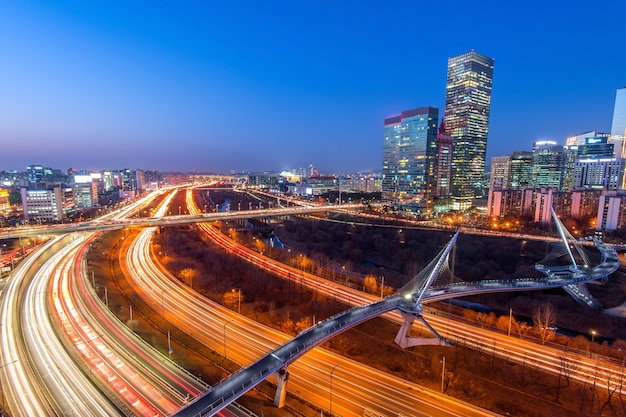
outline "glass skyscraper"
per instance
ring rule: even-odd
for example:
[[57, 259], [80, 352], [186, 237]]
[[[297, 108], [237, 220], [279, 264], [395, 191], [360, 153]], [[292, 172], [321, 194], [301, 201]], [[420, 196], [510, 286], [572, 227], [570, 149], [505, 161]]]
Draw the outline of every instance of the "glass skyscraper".
[[626, 87], [617, 90], [616, 95], [612, 124], [610, 139], [611, 143], [614, 143], [615, 147], [615, 156], [618, 157], [626, 158], [626, 151], [624, 148], [624, 139], [626, 128]]
[[484, 177], [493, 72], [495, 60], [472, 50], [468, 52], [448, 59], [448, 66], [444, 123], [446, 133], [455, 139], [453, 155], [451, 192], [453, 209], [465, 209], [470, 207], [473, 198], [482, 193], [482, 185]]
[[408, 211], [423, 214], [432, 213], [435, 187], [436, 183], [438, 109], [433, 107], [422, 107], [411, 110], [403, 111], [400, 115], [385, 119], [384, 126], [383, 170], [382, 193], [383, 202], [387, 203], [401, 211]]

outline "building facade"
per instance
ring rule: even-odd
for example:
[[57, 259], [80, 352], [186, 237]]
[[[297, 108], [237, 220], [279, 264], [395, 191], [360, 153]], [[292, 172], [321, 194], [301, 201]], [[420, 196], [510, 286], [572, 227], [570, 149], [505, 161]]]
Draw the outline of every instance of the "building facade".
[[385, 119], [384, 128], [382, 201], [400, 210], [424, 214], [432, 213], [436, 181], [437, 155], [437, 131], [438, 109], [433, 107], [421, 107], [415, 109], [404, 111], [398, 116]]
[[563, 176], [563, 147], [558, 145], [553, 141], [538, 141], [534, 143], [533, 152], [533, 156], [531, 172], [531, 188], [552, 188], [561, 189]]
[[473, 51], [468, 52], [448, 59], [448, 65], [444, 122], [446, 133], [455, 138], [451, 176], [452, 209], [466, 209], [471, 207], [472, 199], [481, 194], [485, 166], [494, 63], [494, 59]]
[[615, 144], [615, 156], [619, 158], [626, 158], [626, 154], [624, 146], [626, 131], [626, 87], [616, 90], [616, 96], [610, 138], [611, 142]]
[[72, 187], [56, 187], [44, 189], [33, 189], [21, 188], [21, 194], [24, 219], [31, 222], [47, 223], [67, 221], [74, 214], [75, 207], [74, 193]]
[[449, 135], [445, 133], [445, 127], [442, 121], [437, 137], [437, 178], [435, 196], [444, 199], [450, 198], [451, 188], [451, 176], [452, 158], [454, 146], [454, 139]]

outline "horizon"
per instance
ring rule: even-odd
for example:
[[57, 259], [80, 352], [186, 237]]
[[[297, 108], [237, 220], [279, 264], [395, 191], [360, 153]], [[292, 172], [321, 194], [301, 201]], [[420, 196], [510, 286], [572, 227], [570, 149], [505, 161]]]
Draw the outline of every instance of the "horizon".
[[[0, 5], [0, 36], [20, 41], [0, 44], [6, 66], [0, 67], [0, 78], [7, 80], [0, 105], [1, 169], [20, 171], [30, 164], [82, 170], [114, 169], [103, 166], [122, 166], [165, 172], [283, 171], [314, 165], [322, 172], [380, 171], [382, 167], [383, 122], [386, 118], [417, 107], [434, 106], [443, 117], [448, 58], [473, 49], [495, 59], [494, 76], [486, 164], [493, 157], [531, 148], [534, 141], [551, 140], [564, 145], [566, 137], [594, 130], [610, 132], [616, 90], [626, 84], [622, 68], [626, 62], [626, 46], [619, 31], [619, 18], [626, 9], [626, 5], [593, 5], [586, 9], [567, 7], [565, 2], [515, 5], [486, 0], [479, 9], [454, 0], [442, 6], [396, 1], [390, 5], [269, 2], [262, 5], [244, 1], [240, 5], [193, 3], [181, 5], [91, 2], [85, 3], [31, 1]], [[415, 24], [406, 23], [405, 16], [415, 17]], [[600, 29], [588, 22], [602, 22]]]

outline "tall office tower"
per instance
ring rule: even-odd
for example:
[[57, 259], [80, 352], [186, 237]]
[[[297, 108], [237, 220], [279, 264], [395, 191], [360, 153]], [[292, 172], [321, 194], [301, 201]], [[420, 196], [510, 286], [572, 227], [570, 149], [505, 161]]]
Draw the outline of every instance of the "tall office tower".
[[469, 208], [474, 197], [481, 194], [485, 165], [494, 61], [494, 59], [472, 51], [448, 59], [448, 66], [445, 111], [445, 131], [455, 139], [453, 156], [451, 193], [453, 209], [464, 209]]
[[610, 141], [615, 144], [615, 156], [618, 158], [626, 158], [626, 149], [624, 149], [624, 145], [626, 132], [626, 87], [617, 90], [611, 130]]
[[439, 131], [437, 135], [437, 176], [435, 196], [444, 199], [450, 196], [451, 176], [452, 155], [453, 153], [454, 139], [445, 133], [445, 127], [442, 119], [439, 127]]
[[422, 107], [411, 110], [404, 111], [398, 116], [385, 119], [384, 124], [383, 171], [382, 194], [383, 201], [403, 211], [425, 214], [432, 212], [434, 191], [436, 182], [438, 109], [433, 107]]
[[532, 152], [522, 151], [516, 151], [511, 154], [510, 161], [508, 188], [513, 189], [520, 189], [527, 188], [531, 182], [531, 173], [533, 156]]
[[564, 155], [563, 146], [559, 146], [553, 141], [539, 141], [534, 143], [533, 152], [533, 161], [531, 171], [532, 175], [530, 187], [537, 188], [552, 188], [561, 189], [563, 177], [563, 165]]

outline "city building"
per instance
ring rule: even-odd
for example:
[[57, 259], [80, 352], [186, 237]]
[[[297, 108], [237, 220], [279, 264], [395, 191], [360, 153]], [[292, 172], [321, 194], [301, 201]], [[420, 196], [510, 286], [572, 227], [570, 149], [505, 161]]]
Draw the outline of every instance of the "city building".
[[577, 160], [574, 167], [574, 174], [573, 189], [595, 189], [616, 190], [621, 188], [622, 181], [624, 174], [624, 159], [620, 158], [589, 158]]
[[512, 189], [520, 189], [528, 187], [531, 182], [533, 154], [527, 151], [516, 151], [511, 154], [509, 172], [508, 187]]
[[94, 181], [92, 175], [88, 173], [77, 174], [74, 175], [74, 183], [73, 187], [74, 191], [74, 196], [77, 208], [90, 208], [98, 205], [98, 183]]
[[455, 139], [451, 171], [451, 185], [452, 209], [466, 209], [471, 207], [472, 200], [477, 196], [481, 196], [483, 192], [482, 188], [485, 165], [494, 63], [494, 59], [472, 50], [468, 52], [448, 59], [448, 65], [445, 110], [444, 122], [445, 126], [445, 132]]
[[626, 226], [626, 192], [622, 191], [604, 191], [600, 197], [597, 213], [596, 226], [596, 230], [609, 231], [624, 227]]
[[626, 87], [616, 90], [616, 96], [610, 138], [611, 142], [615, 144], [615, 156], [619, 158], [626, 158], [626, 150], [624, 149], [624, 145], [626, 133]]
[[39, 184], [51, 182], [53, 174], [52, 169], [48, 167], [44, 167], [41, 165], [29, 165], [27, 168], [27, 177], [32, 186], [34, 184]]
[[538, 141], [534, 143], [532, 155], [533, 155], [531, 171], [531, 179], [530, 188], [552, 188], [561, 189], [563, 176], [563, 161], [564, 157], [563, 146], [559, 146], [553, 141]]
[[0, 189], [0, 213], [10, 210], [11, 206], [9, 197], [10, 195], [9, 190], [5, 189]]
[[508, 155], [504, 156], [492, 157], [491, 161], [490, 184], [490, 189], [504, 189], [509, 188], [509, 182], [511, 163], [511, 157]]
[[609, 139], [610, 135], [609, 133], [600, 133], [596, 130], [587, 132], [567, 137], [566, 142], [566, 146], [574, 146], [583, 145], [586, 143], [586, 139], [591, 137], [595, 138], [602, 137]]
[[21, 195], [24, 220], [37, 223], [63, 222], [72, 217], [75, 207], [74, 193], [72, 187], [64, 187], [56, 186], [52, 188], [42, 189], [33, 189], [21, 188]]
[[[451, 191], [451, 175], [452, 159], [454, 143], [454, 138], [453, 138], [445, 132], [445, 126], [443, 120], [440, 124], [439, 131], [437, 135], [437, 172], [436, 189], [435, 194], [437, 198], [446, 199], [450, 197]], [[445, 206], [449, 205], [446, 201]]]
[[423, 214], [431, 214], [433, 209], [436, 182], [437, 152], [437, 131], [438, 109], [433, 107], [421, 107], [415, 109], [404, 111], [399, 115], [385, 119], [384, 126], [382, 201], [399, 210]]

